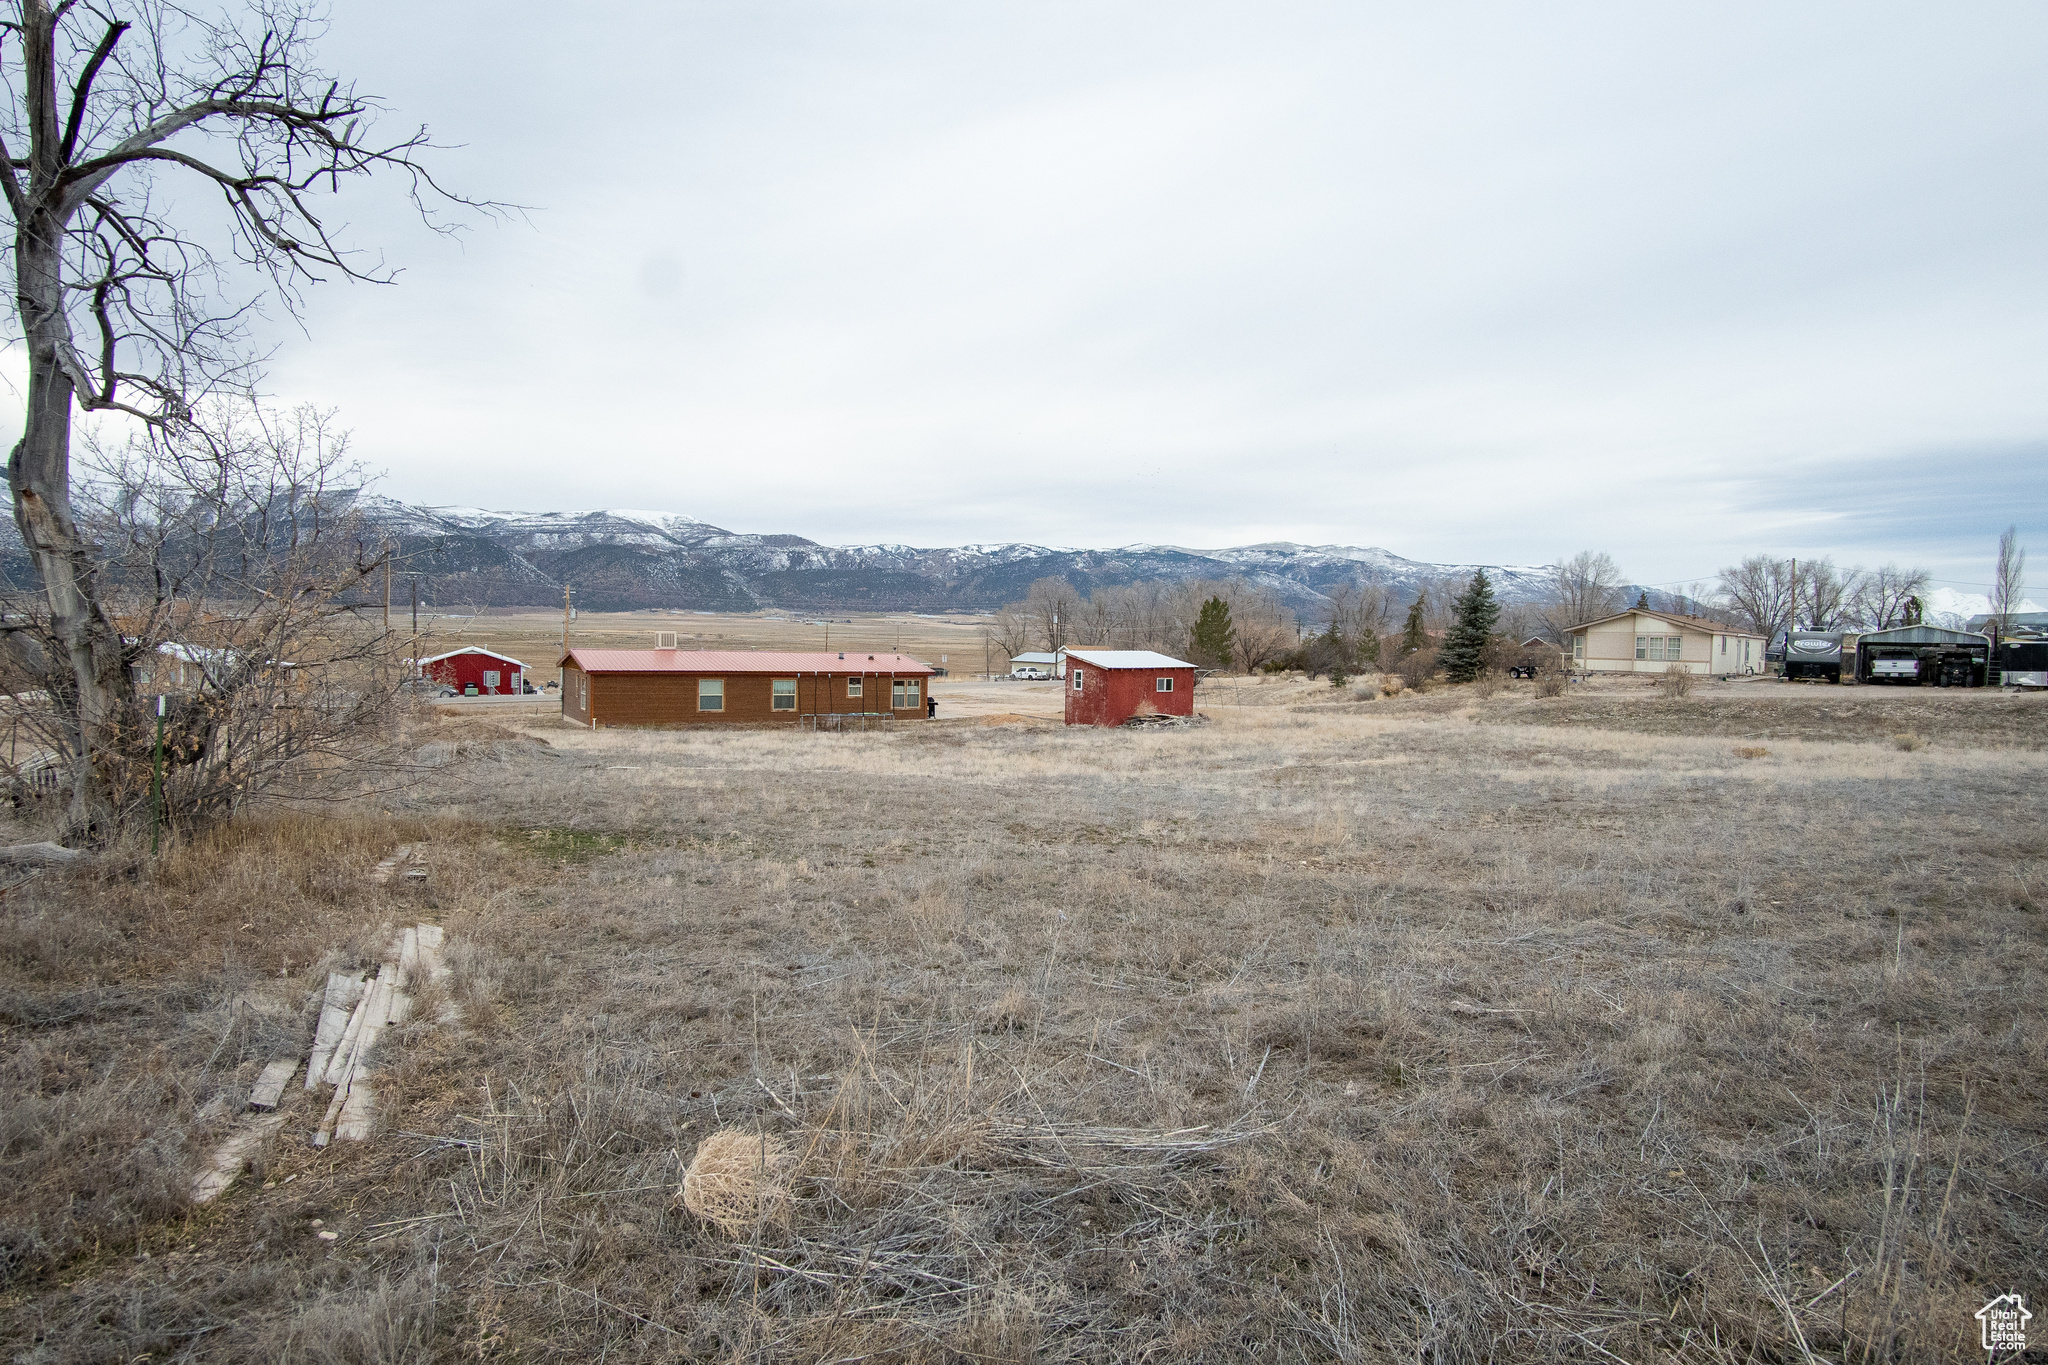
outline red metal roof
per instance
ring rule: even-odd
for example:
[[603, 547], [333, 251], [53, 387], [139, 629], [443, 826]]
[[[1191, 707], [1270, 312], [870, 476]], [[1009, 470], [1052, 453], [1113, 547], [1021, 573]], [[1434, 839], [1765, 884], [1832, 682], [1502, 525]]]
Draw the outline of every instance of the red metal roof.
[[757, 651], [693, 651], [660, 649], [570, 649], [561, 662], [574, 662], [584, 673], [797, 674], [892, 674], [900, 676], [931, 675], [935, 670], [911, 657], [893, 653], [859, 651], [806, 653]]

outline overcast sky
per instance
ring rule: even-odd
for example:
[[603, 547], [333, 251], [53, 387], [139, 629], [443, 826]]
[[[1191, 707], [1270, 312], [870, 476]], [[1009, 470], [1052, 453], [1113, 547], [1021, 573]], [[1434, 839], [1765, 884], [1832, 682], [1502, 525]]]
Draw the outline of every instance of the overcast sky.
[[532, 210], [449, 243], [405, 222], [396, 193], [351, 194], [344, 217], [406, 273], [395, 288], [331, 285], [313, 294], [304, 330], [279, 326], [271, 390], [337, 407], [394, 497], [505, 508], [649, 507], [831, 542], [1351, 543], [1438, 561], [1541, 562], [1582, 547], [1609, 549], [1639, 582], [1699, 579], [1747, 551], [1920, 561], [1959, 587], [1986, 581], [1996, 533], [2015, 520], [2048, 567], [2048, 13], [2043, 4], [1881, 5], [926, 3], [529, 4], [346, 0], [323, 49], [328, 62], [459, 148], [440, 160], [453, 185]]

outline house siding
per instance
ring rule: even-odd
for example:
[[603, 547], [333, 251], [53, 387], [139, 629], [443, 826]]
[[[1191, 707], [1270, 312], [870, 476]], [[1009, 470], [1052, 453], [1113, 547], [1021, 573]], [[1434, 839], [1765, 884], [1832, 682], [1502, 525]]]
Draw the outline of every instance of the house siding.
[[[795, 724], [803, 715], [860, 712], [891, 712], [898, 720], [925, 719], [929, 678], [885, 673], [814, 674], [793, 672], [780, 674], [688, 673], [679, 672], [582, 674], [573, 664], [564, 667], [563, 716], [581, 723], [600, 727], [691, 724]], [[698, 710], [698, 682], [707, 677], [724, 679], [724, 708], [712, 713]], [[793, 710], [773, 709], [773, 682], [778, 678], [797, 680], [797, 704]], [[916, 705], [891, 710], [891, 682], [915, 680], [919, 685]], [[570, 674], [589, 678], [591, 702], [587, 710], [572, 705], [575, 695], [570, 686]], [[862, 680], [861, 697], [849, 697], [846, 683], [855, 676]]]

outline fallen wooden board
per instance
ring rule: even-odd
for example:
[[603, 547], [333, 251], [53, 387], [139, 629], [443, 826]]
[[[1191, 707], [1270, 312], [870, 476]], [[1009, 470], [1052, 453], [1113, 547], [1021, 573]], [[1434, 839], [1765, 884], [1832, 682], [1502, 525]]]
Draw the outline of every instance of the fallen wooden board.
[[273, 1060], [266, 1066], [253, 1087], [249, 1101], [249, 1108], [266, 1111], [275, 1110], [281, 1101], [283, 1091], [296, 1072], [298, 1065], [296, 1057]]
[[323, 1083], [328, 1066], [347, 1029], [353, 1008], [362, 995], [363, 983], [358, 975], [345, 973], [330, 973], [308, 1065], [304, 1088], [311, 1091]]
[[401, 866], [410, 861], [416, 848], [412, 843], [399, 846], [395, 852], [377, 865], [370, 875], [370, 879], [373, 884], [382, 885], [387, 883]]
[[225, 1191], [239, 1175], [264, 1138], [276, 1132], [285, 1119], [282, 1115], [244, 1118], [213, 1152], [193, 1183], [191, 1197], [195, 1203], [208, 1203]]

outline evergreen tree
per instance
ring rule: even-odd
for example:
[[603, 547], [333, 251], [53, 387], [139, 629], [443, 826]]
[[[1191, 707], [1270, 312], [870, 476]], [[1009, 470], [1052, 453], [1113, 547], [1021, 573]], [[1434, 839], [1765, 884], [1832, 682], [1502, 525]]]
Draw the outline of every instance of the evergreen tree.
[[1482, 667], [1484, 652], [1500, 614], [1500, 609], [1483, 569], [1475, 572], [1470, 584], [1455, 604], [1455, 622], [1447, 634], [1441, 653], [1441, 659], [1448, 680], [1454, 683], [1467, 682], [1477, 677]]
[[1400, 649], [1400, 653], [1405, 656], [1426, 648], [1429, 643], [1424, 621], [1424, 606], [1422, 597], [1418, 596], [1408, 612], [1404, 625]]
[[1229, 663], [1236, 639], [1228, 603], [1213, 595], [1202, 606], [1192, 633], [1191, 650], [1198, 661], [1214, 667], [1225, 667]]

